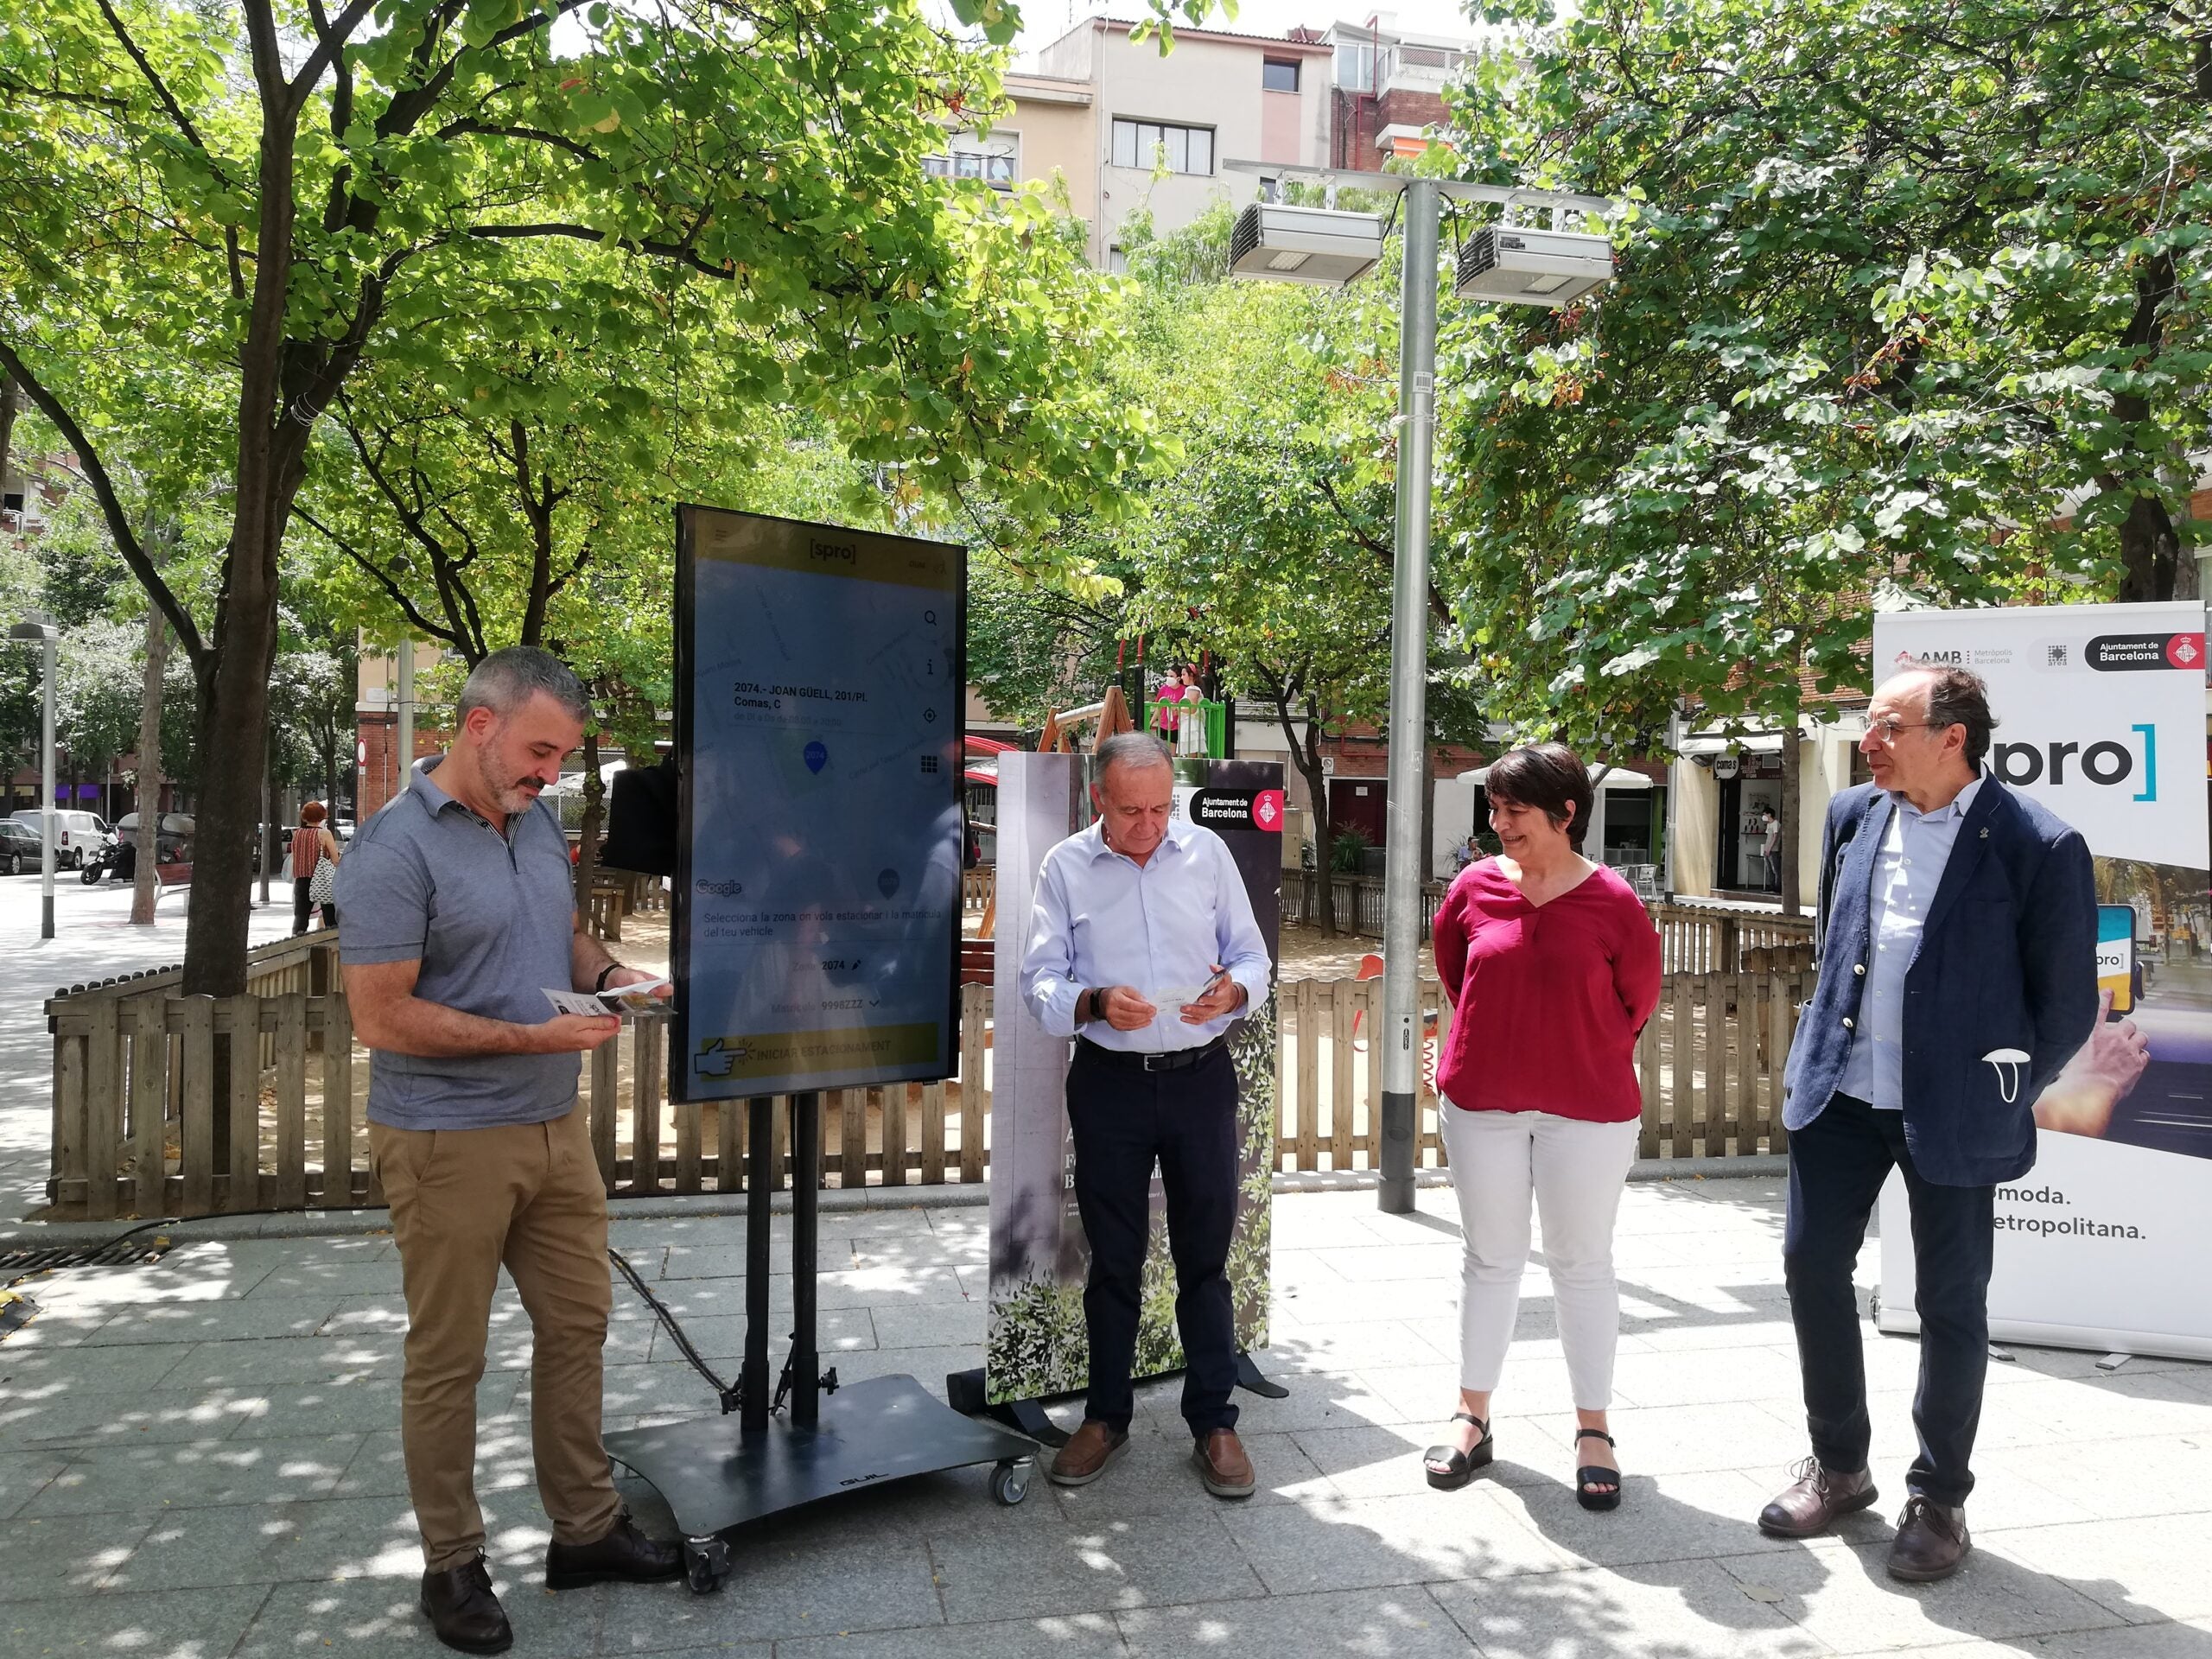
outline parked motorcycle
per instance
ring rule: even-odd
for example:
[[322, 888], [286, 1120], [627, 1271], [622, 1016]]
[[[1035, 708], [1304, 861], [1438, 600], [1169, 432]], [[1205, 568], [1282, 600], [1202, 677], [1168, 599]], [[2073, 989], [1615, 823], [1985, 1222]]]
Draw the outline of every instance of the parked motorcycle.
[[117, 870], [121, 861], [123, 843], [114, 836], [110, 836], [95, 849], [86, 852], [80, 860], [79, 880], [86, 886], [96, 885], [111, 872]]

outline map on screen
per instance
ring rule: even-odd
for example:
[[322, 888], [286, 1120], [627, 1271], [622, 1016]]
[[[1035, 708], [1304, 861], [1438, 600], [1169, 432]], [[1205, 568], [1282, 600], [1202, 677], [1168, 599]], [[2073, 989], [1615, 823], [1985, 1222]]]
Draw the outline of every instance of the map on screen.
[[964, 550], [956, 545], [689, 505], [678, 510], [677, 678], [682, 818], [673, 965], [679, 996], [671, 1084], [678, 1099], [702, 1100], [941, 1078], [953, 1068], [963, 838], [961, 804]]

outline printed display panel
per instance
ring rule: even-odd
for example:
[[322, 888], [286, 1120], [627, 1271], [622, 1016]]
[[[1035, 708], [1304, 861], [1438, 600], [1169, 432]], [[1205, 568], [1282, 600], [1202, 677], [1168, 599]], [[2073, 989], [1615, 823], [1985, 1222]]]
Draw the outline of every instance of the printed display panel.
[[[2101, 1017], [2091, 1037], [2037, 1100], [2037, 1160], [2031, 1173], [1996, 1189], [1996, 1251], [1988, 1304], [1993, 1336], [2018, 1340], [2212, 1358], [2212, 1279], [2202, 1272], [2202, 1216], [2212, 1204], [2212, 902], [2205, 763], [2200, 758], [2206, 710], [2204, 613], [2196, 602], [1889, 613], [1874, 619], [1876, 680], [1910, 658], [1966, 667], [1984, 677], [1998, 721], [1987, 770], [2082, 833], [2093, 858], [2099, 907], [2096, 967]], [[1882, 1328], [1917, 1330], [1910, 1229], [1902, 1181], [1894, 1176], [1882, 1199]]]
[[678, 508], [677, 671], [681, 817], [673, 965], [679, 988], [670, 1071], [675, 1098], [705, 1100], [944, 1077], [957, 1053], [957, 973], [963, 830], [959, 791], [965, 551], [955, 545], [696, 506]]

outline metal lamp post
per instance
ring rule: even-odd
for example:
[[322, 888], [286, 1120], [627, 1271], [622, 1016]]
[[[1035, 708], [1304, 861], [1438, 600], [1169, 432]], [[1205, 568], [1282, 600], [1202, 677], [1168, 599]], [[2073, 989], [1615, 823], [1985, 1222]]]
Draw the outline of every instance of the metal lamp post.
[[[1421, 1046], [1417, 963], [1421, 928], [1421, 784], [1426, 759], [1426, 683], [1440, 228], [1443, 198], [1606, 217], [1617, 211], [1610, 199], [1401, 175], [1356, 174], [1350, 178], [1359, 188], [1402, 194], [1405, 238], [1401, 323], [1401, 388], [1393, 589], [1393, 641], [1389, 711], [1388, 800], [1394, 804], [1385, 839], [1383, 1007], [1378, 1044], [1382, 1058], [1380, 1208], [1389, 1214], [1414, 1209], [1419, 1071]], [[1490, 302], [1529, 303], [1556, 308], [1595, 284], [1592, 278], [1540, 270], [1525, 278], [1516, 269], [1527, 257], [1510, 227], [1502, 227], [1484, 248], [1485, 265], [1471, 272], [1465, 260], [1457, 285]], [[1313, 226], [1299, 226], [1278, 235], [1261, 211], [1248, 207], [1231, 244], [1235, 274], [1255, 279], [1313, 283]], [[1346, 180], [1331, 169], [1225, 160], [1224, 167], [1236, 172]], [[1345, 220], [1369, 216], [1328, 213]]]
[[41, 939], [54, 938], [56, 792], [55, 728], [56, 663], [58, 629], [41, 620], [28, 620], [10, 628], [10, 639], [41, 643], [43, 694], [41, 723], [42, 795], [41, 827]]

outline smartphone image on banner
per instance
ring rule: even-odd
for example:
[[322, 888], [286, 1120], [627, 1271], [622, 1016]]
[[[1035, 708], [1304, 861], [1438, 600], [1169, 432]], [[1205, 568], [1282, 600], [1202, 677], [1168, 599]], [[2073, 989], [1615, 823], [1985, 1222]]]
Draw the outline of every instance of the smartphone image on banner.
[[2097, 982], [2100, 991], [2108, 989], [2113, 994], [2110, 1009], [2114, 1016], [2132, 1011], [2134, 1001], [2133, 988], [2135, 911], [2126, 905], [2099, 905], [2098, 909], [2098, 938], [2096, 950]]

